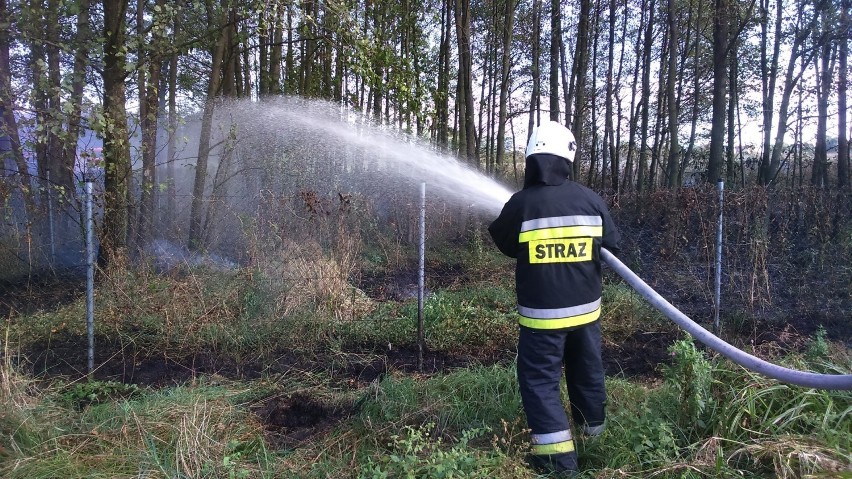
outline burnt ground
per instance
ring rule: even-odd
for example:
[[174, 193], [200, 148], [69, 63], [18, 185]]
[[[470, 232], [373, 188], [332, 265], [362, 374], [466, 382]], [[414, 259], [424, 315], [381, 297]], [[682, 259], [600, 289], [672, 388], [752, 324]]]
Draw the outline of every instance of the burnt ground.
[[[510, 364], [514, 359], [514, 351], [478, 350], [459, 352], [424, 351], [422, 370], [417, 349], [412, 347], [383, 350], [353, 346], [347, 351], [318, 350], [300, 354], [282, 350], [268, 358], [238, 359], [213, 350], [201, 350], [189, 355], [172, 356], [162, 351], [152, 352], [132, 343], [121, 344], [110, 338], [97, 337], [94, 378], [157, 388], [183, 383], [204, 375], [214, 375], [235, 379], [250, 379], [273, 376], [286, 377], [295, 371], [323, 374], [336, 389], [356, 391], [394, 371], [410, 374], [428, 375], [480, 364]], [[323, 435], [356, 412], [357, 404], [331, 401], [305, 392], [269, 396], [248, 405], [263, 426], [269, 443], [280, 449], [295, 448], [315, 437]], [[658, 382], [661, 365], [669, 362], [668, 346], [686, 334], [673, 329], [650, 332], [638, 331], [617, 343], [604, 337], [603, 354], [607, 376]], [[78, 279], [36, 278], [23, 285], [0, 284], [0, 311], [6, 318], [39, 310], [50, 310], [81, 297], [84, 283]], [[86, 338], [61, 331], [47, 341], [31, 345], [25, 353], [30, 371], [35, 376], [77, 379], [86, 375]], [[749, 351], [768, 358], [785, 351], [803, 351], [813, 333], [812, 323], [797, 325], [795, 319], [780, 326], [743, 331], [733, 343], [753, 347]], [[380, 301], [404, 300], [416, 296], [417, 275], [412, 270], [362, 276], [362, 288], [373, 298]], [[465, 279], [462, 268], [447, 267], [429, 272], [429, 286], [441, 288], [463, 283]], [[834, 322], [827, 322], [830, 337], [837, 335]], [[848, 322], [841, 320], [840, 329], [849, 328]]]
[[[399, 347], [389, 351], [377, 351], [366, 353], [362, 350], [345, 353], [329, 351], [313, 351], [309, 353], [297, 353], [282, 350], [267, 359], [239, 359], [213, 351], [201, 351], [185, 356], [169, 356], [161, 352], [153, 355], [130, 344], [123, 345], [98, 337], [96, 341], [95, 371], [94, 378], [152, 387], [166, 387], [192, 380], [201, 375], [216, 375], [232, 379], [254, 379], [276, 375], [285, 376], [296, 371], [324, 374], [337, 387], [348, 389], [361, 388], [393, 371], [409, 374], [431, 375], [476, 365], [509, 364], [514, 360], [514, 351], [477, 350], [465, 353], [424, 350], [421, 370], [419, 353], [416, 348]], [[605, 340], [603, 354], [607, 376], [646, 379], [657, 376], [659, 365], [668, 361], [667, 347], [681, 334], [675, 331], [665, 332], [637, 333], [617, 344]], [[35, 343], [25, 353], [31, 374], [42, 377], [62, 377], [77, 379], [85, 376], [87, 367], [86, 338], [61, 331], [48, 342]]]
[[[419, 355], [416, 349], [404, 348], [369, 354], [352, 354], [329, 360], [334, 353], [318, 351], [309, 356], [283, 352], [268, 361], [239, 361], [211, 351], [204, 351], [188, 356], [174, 358], [160, 354], [151, 356], [130, 346], [111, 343], [105, 338], [97, 338], [97, 349], [95, 378], [157, 388], [188, 382], [201, 375], [214, 375], [235, 379], [250, 379], [268, 376], [286, 377], [294, 371], [326, 374], [335, 389], [356, 391], [380, 380], [391, 371], [422, 375], [428, 375], [479, 364], [509, 363], [515, 359], [511, 352], [482, 352], [478, 355], [464, 355], [425, 351], [423, 357], [423, 370], [418, 369]], [[275, 449], [294, 449], [313, 439], [324, 435], [357, 412], [357, 404], [350, 401], [334, 401], [313, 394], [309, 390], [290, 394], [282, 393], [266, 397], [249, 404], [249, 408], [263, 427], [266, 440]], [[617, 345], [604, 343], [604, 358], [607, 375], [640, 379], [644, 381], [654, 380], [659, 366], [668, 359], [667, 349], [678, 333], [639, 333]], [[34, 345], [28, 356], [34, 374], [44, 377], [82, 378], [86, 372], [85, 337], [64, 333], [47, 343]]]
[[47, 274], [22, 278], [12, 281], [0, 281], [0, 318], [7, 318], [19, 315], [27, 315], [38, 311], [51, 310], [68, 303], [85, 294], [86, 280], [85, 276], [70, 271], [65, 274]]
[[352, 415], [355, 410], [354, 404], [350, 403], [331, 404], [306, 393], [298, 393], [290, 395], [277, 395], [268, 397], [251, 405], [250, 409], [264, 426], [265, 434], [268, 442], [276, 449], [294, 449], [314, 437], [326, 434], [338, 424]]
[[[375, 271], [362, 273], [359, 279], [359, 287], [371, 298], [378, 301], [399, 301], [418, 297], [418, 271], [414, 269], [403, 269], [391, 271]], [[469, 281], [468, 273], [462, 265], [452, 264], [432, 265], [426, 264], [424, 274], [427, 281], [426, 288], [426, 294], [431, 289], [438, 289], [451, 287]]]
[[[344, 387], [358, 388], [392, 371], [415, 374], [433, 374], [478, 364], [511, 363], [514, 359], [514, 351], [473, 349], [460, 352], [424, 351], [422, 370], [416, 347], [397, 347], [391, 350], [377, 350], [372, 346], [349, 346], [347, 351], [315, 351], [299, 354], [284, 349], [268, 358], [236, 358], [211, 350], [199, 350], [190, 355], [172, 356], [165, 351], [151, 352], [133, 343], [119, 344], [113, 338], [97, 337], [94, 378], [155, 387], [164, 387], [191, 380], [200, 375], [217, 375], [228, 378], [251, 379], [271, 375], [284, 375], [294, 370], [324, 372], [336, 383]], [[617, 343], [604, 337], [603, 354], [607, 375], [629, 378], [653, 379], [659, 376], [658, 367], [669, 360], [668, 348], [677, 339], [687, 335], [673, 328], [660, 331], [637, 331]], [[0, 284], [0, 313], [13, 314], [52, 309], [80, 297], [84, 290], [84, 281], [47, 277], [21, 285]], [[72, 335], [63, 329], [48, 341], [32, 344], [24, 354], [30, 365], [30, 372], [37, 376], [78, 378], [86, 375], [86, 337]], [[814, 332], [813, 323], [799, 324], [794, 313], [791, 321], [768, 327], [754, 327], [726, 340], [736, 345], [765, 349], [784, 348], [788, 351], [803, 351]], [[361, 276], [361, 287], [377, 301], [401, 300], [416, 295], [417, 272], [404, 270]], [[443, 288], [465, 282], [465, 273], [462, 267], [444, 265], [428, 272], [429, 286]], [[852, 327], [843, 317], [825, 323], [831, 339]]]

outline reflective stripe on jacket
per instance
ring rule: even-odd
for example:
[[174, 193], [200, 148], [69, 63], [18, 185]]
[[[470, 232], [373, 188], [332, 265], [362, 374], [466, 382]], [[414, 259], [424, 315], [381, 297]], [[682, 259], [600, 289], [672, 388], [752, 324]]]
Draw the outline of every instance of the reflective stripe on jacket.
[[498, 217], [489, 227], [489, 231], [499, 249], [506, 255], [517, 258], [516, 273], [516, 285], [520, 324], [528, 328], [547, 330], [574, 328], [597, 320], [600, 315], [601, 293], [601, 270], [600, 249], [602, 245], [617, 254], [620, 237], [603, 200], [591, 190], [570, 180], [558, 179], [566, 160], [548, 155], [534, 155], [527, 159], [528, 172], [524, 189], [514, 194], [506, 204]]

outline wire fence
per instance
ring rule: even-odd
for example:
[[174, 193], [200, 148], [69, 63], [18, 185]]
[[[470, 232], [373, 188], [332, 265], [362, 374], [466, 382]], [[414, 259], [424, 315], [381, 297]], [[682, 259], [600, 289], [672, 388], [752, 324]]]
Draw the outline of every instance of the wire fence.
[[788, 325], [808, 335], [822, 325], [837, 339], [848, 341], [850, 329], [846, 318], [852, 305], [852, 197], [849, 193], [804, 188], [793, 191], [759, 188], [725, 190], [724, 211], [719, 211], [718, 190], [713, 186], [656, 192], [643, 197], [613, 198], [613, 213], [624, 239], [622, 257], [627, 265], [686, 313], [705, 324], [713, 324], [717, 225], [723, 219], [720, 315], [723, 329], [757, 328], [760, 324]]
[[[320, 192], [310, 189], [273, 193], [266, 190], [247, 195], [210, 196], [205, 199], [207, 233], [204, 251], [188, 249], [186, 228], [190, 195], [166, 192], [157, 201], [163, 204], [169, 194], [181, 207], [156, 215], [155, 238], [98, 272], [96, 316], [110, 318], [119, 314], [138, 316], [160, 313], [144, 309], [161, 303], [146, 300], [161, 292], [142, 287], [156, 283], [155, 276], [169, 278], [174, 295], [167, 303], [180, 303], [221, 294], [216, 306], [187, 313], [173, 308], [169, 315], [193, 314], [202, 321], [220, 313], [245, 318], [265, 317], [287, 319], [306, 309], [322, 308], [342, 323], [371, 321], [368, 313], [380, 301], [403, 301], [417, 297], [417, 273], [418, 197], [399, 188], [387, 188], [379, 201], [345, 191]], [[0, 314], [12, 318], [55, 307], [84, 295], [87, 270], [85, 196], [82, 186], [62, 207], [50, 193], [37, 198], [36, 207], [27, 208], [22, 194], [14, 188], [15, 179], [7, 178], [3, 207], [8, 226], [0, 235]], [[431, 199], [429, 209], [430, 241], [460, 241], [483, 221], [474, 212], [456, 210], [439, 199]], [[447, 285], [463, 281], [462, 270], [443, 273], [427, 268], [429, 284]], [[102, 188], [96, 187], [93, 202], [94, 239], [91, 244], [97, 249], [101, 220]], [[364, 263], [375, 265], [375, 272], [361, 271]], [[140, 276], [131, 282], [123, 272], [131, 271]], [[376, 321], [409, 319], [384, 317]]]
[[[96, 317], [108, 322], [129, 316], [192, 317], [197, 328], [217, 318], [295, 320], [305, 311], [319, 311], [331, 315], [341, 328], [383, 328], [390, 322], [416, 325], [418, 212], [417, 186], [387, 188], [381, 195], [368, 196], [342, 189], [299, 189], [206, 197], [207, 246], [202, 252], [187, 249], [188, 193], [166, 191], [159, 196], [154, 238], [140, 250], [97, 275]], [[752, 319], [787, 322], [807, 334], [822, 324], [836, 337], [849, 337], [848, 311], [852, 309], [852, 221], [850, 195], [822, 190], [771, 191], [760, 188], [728, 191], [721, 213], [715, 187], [656, 192], [643, 196], [607, 196], [623, 238], [621, 260], [695, 320], [713, 324], [716, 228], [721, 215], [725, 221], [720, 311], [723, 329], [757, 324]], [[83, 188], [61, 200], [47, 183], [33, 178], [35, 201], [28, 210], [15, 178], [2, 178], [4, 227], [0, 236], [0, 314], [11, 319], [81, 299], [85, 291], [86, 267]], [[489, 218], [427, 196], [426, 232], [429, 244], [455, 243], [455, 250], [486, 258], [492, 249], [484, 228]], [[476, 274], [476, 260], [427, 257], [425, 283], [429, 291], [464, 285], [491, 286], [495, 279]], [[372, 314], [381, 303], [406, 303], [389, 314]], [[95, 222], [100, 222], [98, 193], [95, 189]], [[179, 207], [168, 209], [169, 194]], [[504, 266], [500, 274], [511, 275], [511, 267]]]

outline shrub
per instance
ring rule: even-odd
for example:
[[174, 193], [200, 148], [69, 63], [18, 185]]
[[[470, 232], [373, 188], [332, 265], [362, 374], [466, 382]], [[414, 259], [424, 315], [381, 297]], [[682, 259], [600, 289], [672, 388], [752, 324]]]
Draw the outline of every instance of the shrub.
[[675, 419], [682, 430], [691, 432], [688, 437], [701, 437], [710, 425], [711, 416], [714, 399], [711, 394], [712, 378], [712, 365], [696, 347], [691, 339], [676, 341], [669, 349], [673, 362], [662, 369], [668, 386], [674, 389], [676, 395], [677, 415]]
[[74, 383], [65, 389], [60, 395], [61, 402], [70, 406], [82, 409], [82, 408], [91, 404], [97, 404], [122, 398], [126, 399], [140, 394], [141, 389], [134, 384], [127, 384], [115, 381], [82, 381]]

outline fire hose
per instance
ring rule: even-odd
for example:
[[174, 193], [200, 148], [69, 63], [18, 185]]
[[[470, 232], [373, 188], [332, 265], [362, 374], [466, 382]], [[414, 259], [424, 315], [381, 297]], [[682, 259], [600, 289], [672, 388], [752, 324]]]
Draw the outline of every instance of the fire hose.
[[700, 342], [737, 364], [767, 377], [795, 385], [819, 389], [836, 390], [852, 390], [852, 374], [822, 374], [791, 369], [768, 362], [745, 352], [724, 341], [696, 323], [666, 300], [605, 248], [601, 248], [602, 258], [614, 270], [632, 287], [658, 310], [690, 334]]

